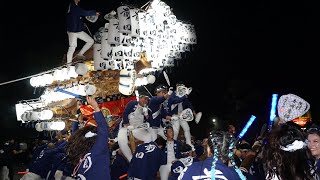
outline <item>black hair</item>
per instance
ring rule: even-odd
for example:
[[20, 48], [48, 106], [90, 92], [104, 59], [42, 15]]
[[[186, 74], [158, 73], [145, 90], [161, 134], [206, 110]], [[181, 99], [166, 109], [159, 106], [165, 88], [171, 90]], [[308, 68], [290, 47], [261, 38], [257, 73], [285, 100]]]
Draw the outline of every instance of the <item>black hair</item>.
[[163, 139], [160, 135], [154, 142], [159, 146], [165, 147], [166, 145], [166, 141], [167, 140]]
[[168, 128], [169, 129], [172, 129], [173, 131], [173, 127], [170, 125], [166, 125], [168, 126], [164, 127], [164, 131], [163, 129], [164, 133], [165, 137], [167, 133]]

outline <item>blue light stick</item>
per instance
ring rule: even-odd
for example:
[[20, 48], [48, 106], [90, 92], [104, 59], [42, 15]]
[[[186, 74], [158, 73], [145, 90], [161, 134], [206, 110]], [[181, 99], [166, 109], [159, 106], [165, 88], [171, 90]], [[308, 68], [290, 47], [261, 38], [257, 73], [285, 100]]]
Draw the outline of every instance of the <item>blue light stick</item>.
[[253, 122], [256, 118], [256, 116], [252, 115], [251, 116], [249, 120], [246, 124], [244, 128], [242, 130], [238, 136], [238, 139], [241, 139], [247, 131], [250, 126], [251, 126]]
[[270, 132], [275, 116], [276, 118], [276, 107], [278, 98], [278, 94], [272, 94], [272, 100], [270, 113], [269, 122], [268, 129]]

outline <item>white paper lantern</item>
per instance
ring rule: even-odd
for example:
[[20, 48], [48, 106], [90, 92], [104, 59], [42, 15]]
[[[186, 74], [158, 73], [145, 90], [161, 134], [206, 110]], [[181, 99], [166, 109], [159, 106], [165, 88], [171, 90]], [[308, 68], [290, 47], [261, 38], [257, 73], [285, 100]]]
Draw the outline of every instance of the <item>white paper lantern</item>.
[[84, 75], [88, 72], [88, 68], [86, 64], [82, 63], [77, 63], [75, 66], [75, 72], [79, 75]]
[[40, 123], [36, 123], [35, 125], [35, 129], [39, 132], [42, 132], [44, 130], [41, 128], [41, 124]]
[[139, 23], [140, 33], [140, 37], [145, 38], [147, 37], [148, 33], [148, 27], [147, 23], [146, 18], [147, 13], [145, 12], [140, 12], [138, 13]]
[[133, 9], [130, 9], [130, 13], [131, 27], [131, 31], [130, 35], [134, 37], [138, 37], [140, 36], [140, 32], [139, 19], [138, 14], [140, 11], [140, 9], [135, 8], [131, 8]]
[[27, 115], [31, 112], [27, 111], [23, 113], [22, 112], [21, 119], [24, 121], [28, 121], [28, 116], [30, 115]]
[[114, 18], [109, 20], [108, 35], [108, 42], [109, 44], [118, 45], [120, 44], [120, 39], [119, 24], [119, 20]]
[[101, 43], [101, 57], [104, 59], [112, 59], [112, 48], [111, 44], [108, 43], [108, 33], [109, 23], [105, 23], [105, 31], [103, 33]]
[[54, 78], [52, 74], [45, 74], [43, 75], [42, 75], [44, 82], [45, 85], [49, 85], [53, 83], [54, 79]]
[[117, 9], [117, 13], [119, 21], [119, 32], [122, 33], [131, 33], [131, 27], [130, 12], [130, 8], [127, 6], [119, 6]]
[[119, 38], [120, 36], [120, 44], [127, 46], [131, 46], [132, 42], [132, 37], [126, 34], [122, 33], [121, 32]]
[[61, 81], [65, 78], [62, 76], [62, 69], [56, 69], [53, 74], [55, 82], [56, 81]]
[[30, 85], [33, 87], [38, 87], [39, 85], [38, 77], [32, 77], [30, 80]]
[[62, 68], [61, 72], [62, 80], [67, 80], [71, 78], [68, 76], [68, 68], [66, 67], [64, 68]]
[[27, 120], [35, 121], [40, 119], [41, 113], [40, 112], [32, 111], [29, 116], [30, 119]]
[[68, 75], [70, 78], [74, 78], [78, 77], [78, 75], [75, 70], [75, 66], [69, 66], [68, 69]]
[[91, 95], [95, 94], [96, 90], [96, 87], [94, 85], [88, 84], [86, 86], [85, 84], [84, 90], [86, 94], [87, 95]]
[[136, 76], [136, 71], [134, 70], [129, 71], [127, 70], [122, 70], [120, 71], [119, 86], [119, 92], [125, 95], [131, 95], [134, 91]]
[[155, 82], [156, 78], [154, 75], [149, 74], [147, 77], [148, 84], [153, 84]]
[[52, 118], [54, 114], [51, 110], [43, 110], [42, 112], [41, 110], [40, 119], [41, 120], [48, 120], [52, 119]]
[[52, 127], [52, 122], [40, 122], [40, 127], [42, 130], [51, 131], [52, 130], [51, 125]]
[[94, 70], [101, 70], [105, 69], [105, 63], [102, 57], [101, 56], [101, 52], [102, 48], [101, 50], [102, 45], [100, 44], [95, 43], [93, 46], [93, 54], [94, 66]]
[[56, 130], [60, 131], [64, 129], [65, 127], [65, 122], [60, 120], [59, 121], [51, 122], [50, 130], [51, 129], [52, 130]]

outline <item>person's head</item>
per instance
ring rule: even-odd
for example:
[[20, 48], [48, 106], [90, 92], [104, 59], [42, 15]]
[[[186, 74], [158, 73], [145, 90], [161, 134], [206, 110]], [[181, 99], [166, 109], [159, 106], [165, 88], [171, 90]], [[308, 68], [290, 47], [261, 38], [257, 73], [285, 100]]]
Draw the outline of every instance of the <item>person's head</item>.
[[261, 160], [264, 164], [265, 172], [272, 177], [277, 176], [282, 179], [307, 179], [311, 178], [308, 162], [308, 158], [307, 153], [304, 135], [302, 131], [298, 128], [294, 126], [290, 125], [286, 123], [282, 125], [277, 128], [271, 130], [266, 136], [266, 141], [264, 146], [262, 150]]
[[66, 152], [69, 158], [69, 160], [74, 166], [78, 164], [79, 160], [86, 154], [87, 154], [93, 145], [95, 144], [97, 135], [97, 127], [93, 126], [86, 126], [78, 130], [73, 134], [71, 136], [68, 141]]
[[166, 95], [168, 92], [168, 87], [162, 84], [161, 84], [157, 86], [155, 90], [155, 95], [160, 97]]
[[165, 127], [164, 130], [164, 134], [167, 138], [168, 140], [172, 140], [174, 136], [174, 134], [173, 127], [169, 125]]
[[235, 134], [236, 132], [235, 126], [233, 125], [228, 125], [228, 132], [232, 134]]
[[239, 169], [233, 157], [235, 157], [234, 156], [233, 152], [235, 139], [234, 139], [233, 135], [228, 132], [222, 131], [212, 131], [209, 136], [208, 139], [208, 144], [207, 149], [208, 157], [213, 157], [212, 167], [211, 172], [214, 174], [216, 163], [218, 159], [222, 161], [224, 164], [228, 165], [229, 161], [231, 165], [235, 170], [241, 179], [246, 179], [245, 177]]
[[245, 142], [246, 143], [243, 143], [239, 145], [239, 150], [241, 154], [240, 153], [240, 157], [242, 160], [246, 158], [244, 157], [246, 157], [248, 152], [252, 149], [252, 147], [249, 143]]
[[316, 125], [312, 125], [307, 131], [306, 133], [308, 149], [309, 149], [312, 155], [315, 159], [320, 159], [320, 127]]
[[[234, 161], [234, 162], [236, 165], [236, 166], [240, 167], [241, 165], [241, 159], [235, 154], [234, 153], [232, 157]], [[232, 163], [233, 162], [229, 160], [228, 162], [228, 166], [231, 167], [233, 166]]]
[[160, 149], [163, 149], [166, 145], [166, 140], [159, 136], [159, 137], [154, 141]]
[[212, 131], [209, 136], [208, 139], [207, 152], [208, 153], [207, 156], [210, 157], [215, 156], [217, 155], [219, 159], [223, 161], [223, 162], [227, 162], [229, 152], [229, 148], [231, 140], [232, 137], [230, 133], [223, 131]]
[[185, 144], [181, 144], [180, 149], [180, 150], [182, 157], [184, 157], [193, 156], [192, 149], [192, 148], [189, 144], [183, 143]]
[[143, 107], [148, 105], [150, 98], [148, 93], [146, 92], [142, 92], [140, 93], [139, 94], [138, 103], [140, 106], [144, 106]]
[[10, 137], [8, 140], [9, 143], [14, 144], [15, 142], [15, 138]]
[[176, 83], [176, 87], [181, 86], [185, 86], [184, 82], [182, 81], [180, 81]]
[[79, 0], [73, 0], [76, 5], [79, 5], [77, 4], [81, 1]]
[[49, 142], [47, 145], [48, 150], [49, 149], [51, 149], [55, 148], [55, 144], [53, 142]]

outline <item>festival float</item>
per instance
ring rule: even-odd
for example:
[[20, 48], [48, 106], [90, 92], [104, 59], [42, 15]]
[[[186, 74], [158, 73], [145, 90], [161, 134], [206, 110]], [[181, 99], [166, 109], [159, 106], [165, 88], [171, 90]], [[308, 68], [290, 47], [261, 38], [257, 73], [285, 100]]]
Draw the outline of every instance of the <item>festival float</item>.
[[[93, 109], [85, 103], [84, 97], [89, 95], [95, 97], [99, 102], [100, 108], [109, 124], [110, 130], [116, 128], [121, 120], [123, 111], [126, 103], [136, 98], [138, 87], [154, 83], [156, 79], [155, 73], [162, 74], [170, 86], [168, 75], [165, 73], [166, 68], [174, 68], [176, 61], [183, 60], [183, 52], [193, 51], [193, 47], [197, 42], [195, 27], [190, 23], [184, 22], [178, 19], [174, 14], [171, 8], [163, 1], [156, 0], [147, 2], [144, 6], [138, 8], [131, 5], [122, 5], [103, 16], [105, 23], [93, 36], [95, 42], [91, 49], [84, 54], [87, 59], [81, 60], [74, 59], [73, 62], [33, 76], [30, 79], [30, 85], [36, 88], [45, 88], [42, 94], [38, 99], [22, 100], [16, 104], [16, 112], [17, 120], [23, 123], [34, 122], [36, 131], [69, 131], [71, 127], [71, 121], [79, 121], [79, 114], [89, 123], [94, 124], [93, 113]], [[98, 17], [85, 17], [90, 22], [95, 22]]]

